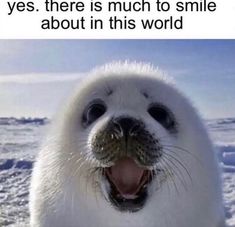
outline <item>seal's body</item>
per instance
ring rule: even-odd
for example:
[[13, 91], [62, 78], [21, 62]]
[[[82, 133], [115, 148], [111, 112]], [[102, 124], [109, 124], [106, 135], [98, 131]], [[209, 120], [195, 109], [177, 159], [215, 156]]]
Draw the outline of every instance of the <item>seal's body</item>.
[[148, 65], [132, 63], [114, 63], [92, 71], [90, 77], [80, 84], [65, 108], [54, 123], [50, 135], [40, 151], [33, 173], [30, 196], [31, 227], [38, 227], [167, 227], [225, 227], [219, 176], [216, 159], [212, 144], [202, 123], [195, 110], [185, 97], [168, 81], [159, 72]]

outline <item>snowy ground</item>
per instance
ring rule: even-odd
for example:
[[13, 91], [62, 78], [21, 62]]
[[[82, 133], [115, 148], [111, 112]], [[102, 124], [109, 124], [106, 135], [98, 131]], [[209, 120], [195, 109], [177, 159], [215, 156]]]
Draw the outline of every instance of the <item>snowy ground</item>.
[[[32, 166], [40, 143], [47, 130], [48, 126], [45, 119], [39, 119], [35, 120], [25, 119], [17, 120], [13, 118], [0, 119], [0, 226], [17, 227], [23, 227], [27, 226], [28, 220], [28, 188]], [[222, 119], [210, 121], [207, 122], [209, 130], [216, 145], [221, 167], [223, 171], [224, 191], [224, 199], [227, 222], [229, 226], [235, 226], [235, 118], [228, 119]]]

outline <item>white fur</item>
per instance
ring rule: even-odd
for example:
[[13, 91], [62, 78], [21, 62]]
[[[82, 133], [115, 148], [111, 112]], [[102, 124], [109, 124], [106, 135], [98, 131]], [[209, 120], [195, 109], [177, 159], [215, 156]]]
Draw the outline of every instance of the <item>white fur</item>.
[[[89, 77], [80, 84], [64, 109], [58, 116], [47, 139], [40, 152], [33, 172], [30, 196], [31, 227], [224, 227], [224, 216], [221, 195], [221, 189], [216, 159], [213, 147], [201, 120], [192, 106], [183, 95], [176, 90], [173, 84], [166, 79], [160, 72], [149, 65], [124, 62], [126, 63], [113, 63], [94, 70]], [[100, 190], [94, 190], [91, 178], [87, 178], [88, 169], [95, 165], [89, 145], [89, 140], [97, 131], [103, 125], [113, 116], [118, 116], [124, 113], [139, 118], [144, 121], [150, 131], [160, 137], [166, 137], [165, 142], [176, 147], [182, 147], [190, 153], [175, 149], [178, 158], [186, 167], [192, 179], [188, 175], [179, 165], [175, 163], [181, 171], [180, 178], [175, 175], [170, 177], [156, 190], [157, 179], [150, 189], [152, 195], [142, 210], [135, 213], [120, 212], [113, 208], [104, 198]], [[148, 92], [151, 100], [165, 104], [173, 112], [178, 123], [178, 134], [170, 135], [148, 115], [147, 108], [150, 102], [141, 94], [142, 90]], [[84, 130], [81, 125], [81, 116], [85, 106], [93, 99], [98, 97], [102, 98], [108, 107], [107, 111], [92, 128]], [[108, 98], [104, 91], [110, 88], [114, 91]], [[95, 181], [100, 180], [94, 175]]]

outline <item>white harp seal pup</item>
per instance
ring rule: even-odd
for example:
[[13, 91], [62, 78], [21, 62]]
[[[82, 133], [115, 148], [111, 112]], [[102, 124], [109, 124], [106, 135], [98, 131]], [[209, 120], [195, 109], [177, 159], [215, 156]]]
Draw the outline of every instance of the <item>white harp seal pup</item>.
[[219, 172], [216, 157], [212, 144], [201, 120], [193, 106], [189, 102], [161, 72], [148, 64], [127, 62], [116, 62], [98, 68], [90, 72], [88, 77], [81, 82], [54, 123], [48, 137], [40, 151], [33, 171], [30, 196], [31, 227], [225, 227]]

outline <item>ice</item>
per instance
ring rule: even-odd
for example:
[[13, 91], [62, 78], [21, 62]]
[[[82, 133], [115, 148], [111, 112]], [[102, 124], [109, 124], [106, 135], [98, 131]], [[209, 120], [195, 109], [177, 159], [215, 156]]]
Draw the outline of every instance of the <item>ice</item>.
[[32, 169], [33, 163], [32, 161], [22, 160], [16, 161], [18, 160], [12, 159], [2, 159], [4, 160], [0, 160], [0, 163], [3, 163], [1, 164], [0, 165], [0, 170], [8, 170], [12, 168], [19, 169]]
[[233, 150], [234, 152], [225, 152], [223, 154], [223, 163], [226, 163], [224, 164], [235, 166], [235, 147], [234, 146], [234, 150]]
[[[27, 227], [29, 215], [28, 208], [28, 200], [30, 176], [35, 158], [38, 151], [38, 148], [47, 130], [49, 121], [45, 118], [23, 118], [19, 119], [13, 118], [0, 118], [0, 212], [0, 226], [15, 227]], [[222, 172], [223, 187], [224, 203], [227, 222], [229, 227], [235, 226], [235, 118], [226, 118], [206, 121], [207, 126], [215, 145]]]
[[209, 131], [211, 134], [212, 139], [216, 145], [218, 156], [220, 162], [220, 166], [222, 170], [223, 190], [224, 202], [225, 208], [225, 212], [228, 226], [235, 227], [235, 118], [228, 118], [226, 119], [220, 119], [209, 121], [207, 122]]
[[42, 119], [27, 119], [23, 118], [19, 119], [11, 118], [2, 118], [0, 121], [0, 212], [0, 226], [17, 227], [27, 227], [29, 214], [28, 207], [29, 182], [34, 160], [40, 143], [47, 127], [48, 120], [44, 118]]
[[48, 123], [48, 119], [46, 118], [24, 118], [24, 117], [17, 119], [19, 118], [12, 118], [14, 117], [8, 118], [4, 117], [6, 118], [0, 118], [0, 125], [24, 125], [28, 124], [35, 125], [43, 125], [47, 123]]

